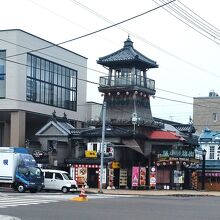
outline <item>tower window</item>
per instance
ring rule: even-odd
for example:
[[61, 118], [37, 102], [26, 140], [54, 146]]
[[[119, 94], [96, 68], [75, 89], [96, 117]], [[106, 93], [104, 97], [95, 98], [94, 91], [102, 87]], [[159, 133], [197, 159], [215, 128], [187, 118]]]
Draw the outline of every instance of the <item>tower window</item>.
[[217, 120], [217, 113], [213, 113], [213, 121], [216, 122]]

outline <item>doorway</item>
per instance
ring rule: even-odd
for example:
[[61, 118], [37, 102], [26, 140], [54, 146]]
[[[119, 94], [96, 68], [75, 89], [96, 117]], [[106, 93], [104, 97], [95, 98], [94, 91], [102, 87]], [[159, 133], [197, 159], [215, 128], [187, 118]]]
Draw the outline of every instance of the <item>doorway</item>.
[[90, 188], [98, 188], [98, 169], [92, 168], [88, 168], [88, 170], [87, 183]]

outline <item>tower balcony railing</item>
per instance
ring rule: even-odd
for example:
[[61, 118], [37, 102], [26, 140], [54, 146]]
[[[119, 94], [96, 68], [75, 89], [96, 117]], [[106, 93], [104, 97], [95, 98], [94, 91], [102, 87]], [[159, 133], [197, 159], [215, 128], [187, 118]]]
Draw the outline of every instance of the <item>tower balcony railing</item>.
[[152, 90], [155, 90], [155, 81], [146, 77], [145, 77], [138, 75], [132, 75], [130, 76], [125, 76], [127, 77], [119, 76], [121, 77], [112, 76], [111, 78], [107, 76], [105, 77], [100, 77], [99, 81], [100, 87], [121, 87], [132, 86], [136, 86]]

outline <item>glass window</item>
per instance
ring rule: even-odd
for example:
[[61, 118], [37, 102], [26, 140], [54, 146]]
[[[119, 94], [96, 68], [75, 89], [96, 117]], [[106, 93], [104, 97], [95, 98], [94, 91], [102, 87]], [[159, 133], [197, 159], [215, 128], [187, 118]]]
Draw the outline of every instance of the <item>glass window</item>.
[[31, 57], [28, 53], [27, 58], [27, 76], [31, 76]]
[[213, 113], [213, 121], [216, 122], [217, 122], [217, 113]]
[[47, 172], [45, 172], [45, 178], [49, 179], [53, 179], [53, 173]]
[[41, 74], [40, 73], [41, 71], [40, 66], [41, 68], [40, 64], [40, 60], [41, 59], [37, 58], [36, 63], [37, 63], [36, 68], [36, 78], [39, 79], [40, 79]]
[[210, 160], [214, 159], [215, 150], [215, 146], [210, 146], [210, 153], [209, 158]]
[[63, 175], [64, 179], [68, 180], [72, 180], [72, 179], [68, 173], [63, 173]]
[[40, 73], [41, 71], [41, 80], [43, 80], [44, 81], [46, 77], [45, 70], [46, 72], [45, 65], [45, 60], [42, 59], [41, 62]]
[[59, 173], [55, 173], [55, 179], [59, 180], [63, 180], [63, 178], [61, 174]]
[[6, 55], [6, 51], [0, 51], [0, 80], [4, 80], [5, 72], [5, 63]]
[[65, 87], [65, 83], [66, 77], [65, 67], [62, 67], [62, 82], [61, 83], [62, 87]]
[[59, 86], [62, 85], [62, 77], [61, 66], [58, 66], [58, 84]]
[[0, 98], [5, 98], [6, 88], [6, 82], [5, 78], [6, 74], [6, 65], [5, 61], [6, 57], [6, 51], [4, 50], [5, 51], [0, 51]]
[[27, 83], [26, 98], [30, 101], [37, 102], [68, 109], [76, 111], [77, 84], [77, 72], [74, 70], [41, 58], [31, 54], [28, 54], [27, 59]]

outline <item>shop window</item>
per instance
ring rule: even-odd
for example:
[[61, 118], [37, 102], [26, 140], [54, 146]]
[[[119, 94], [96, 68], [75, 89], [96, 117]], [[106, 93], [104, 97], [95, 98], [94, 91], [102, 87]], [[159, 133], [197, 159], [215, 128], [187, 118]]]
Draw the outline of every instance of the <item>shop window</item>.
[[217, 156], [217, 160], [219, 160], [220, 158], [220, 147], [218, 147]]

